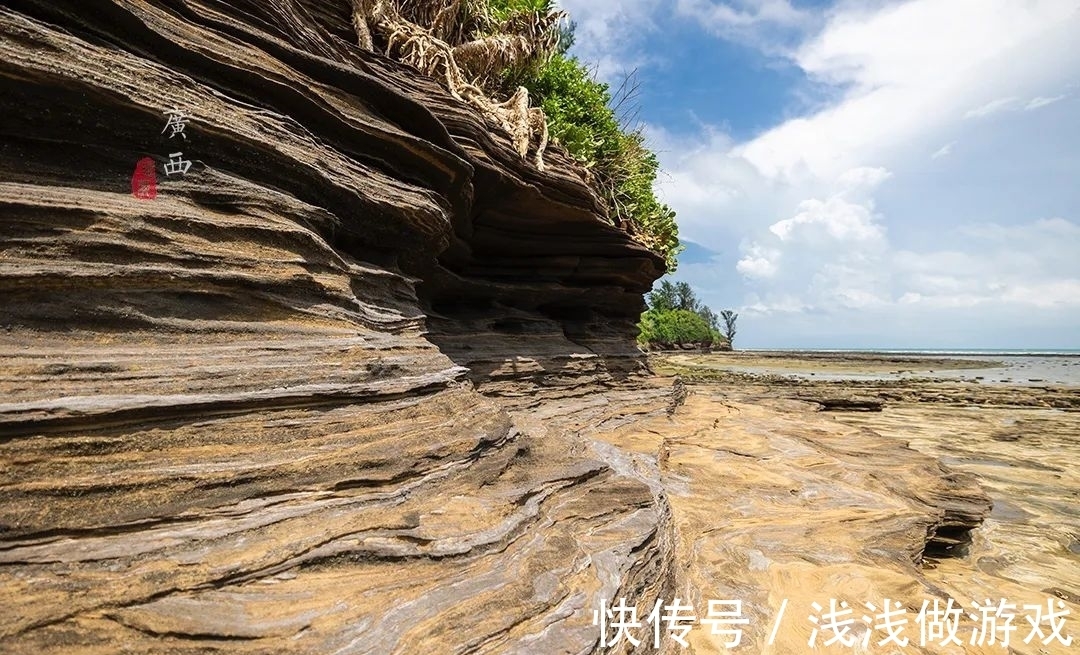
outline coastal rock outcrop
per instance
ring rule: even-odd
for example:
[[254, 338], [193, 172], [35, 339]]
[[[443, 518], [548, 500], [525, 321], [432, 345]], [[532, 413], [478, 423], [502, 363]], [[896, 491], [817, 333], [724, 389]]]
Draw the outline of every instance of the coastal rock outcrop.
[[[8, 0], [0, 10], [0, 399], [0, 644], [12, 653], [82, 652], [393, 653], [582, 653], [602, 650], [592, 611], [624, 596], [645, 615], [658, 599], [670, 600], [699, 578], [682, 570], [697, 533], [680, 526], [668, 496], [686, 451], [626, 447], [615, 439], [644, 425], [673, 430], [715, 420], [716, 406], [679, 423], [686, 388], [648, 375], [634, 340], [643, 294], [664, 271], [664, 260], [612, 225], [573, 162], [552, 147], [541, 171], [514, 151], [510, 138], [417, 71], [355, 46], [349, 0]], [[902, 485], [874, 479], [874, 503], [903, 510], [888, 534], [861, 533], [860, 549], [880, 537], [911, 566], [951, 519], [966, 530], [982, 504], [966, 485], [941, 482], [946, 471], [927, 464]], [[845, 439], [810, 439], [838, 478], [844, 462], [868, 455]], [[765, 444], [783, 456], [786, 434]]]
[[517, 155], [507, 137], [415, 70], [351, 46], [349, 2], [173, 0], [16, 1], [0, 7], [0, 297], [0, 588], [5, 608], [0, 627], [5, 652], [108, 651], [118, 643], [133, 652], [423, 652], [585, 652], [598, 642], [590, 614], [598, 599], [623, 594], [649, 602], [672, 583], [671, 533], [653, 471], [577, 435], [576, 424], [665, 411], [667, 389], [642, 384], [613, 393], [602, 409], [576, 402], [544, 423], [514, 418], [514, 406], [539, 402], [545, 392], [569, 400], [640, 371], [633, 326], [645, 291], [663, 271], [663, 260], [605, 221], [602, 205], [567, 158], [551, 150], [543, 173]]
[[849, 427], [810, 403], [777, 398], [758, 389], [723, 388], [723, 394], [710, 393], [710, 385], [690, 382], [687, 400], [674, 415], [642, 420], [602, 434], [602, 439], [633, 453], [659, 453], [662, 477], [676, 525], [677, 558], [681, 566], [680, 595], [702, 615], [718, 600], [720, 612], [730, 611], [735, 600], [744, 623], [738, 648], [731, 648], [733, 624], [697, 627], [686, 637], [694, 653], [811, 653], [824, 649], [825, 635], [812, 647], [814, 623], [807, 619], [833, 600], [850, 604], [857, 618], [851, 629], [858, 653], [937, 653], [938, 649], [918, 647], [918, 629], [912, 621], [910, 648], [876, 645], [881, 633], [875, 633], [868, 649], [857, 648], [870, 629], [859, 619], [868, 602], [880, 604], [885, 598], [900, 602], [913, 620], [923, 599], [963, 597], [960, 591], [928, 579], [922, 566], [929, 561], [963, 556], [971, 541], [971, 533], [991, 511], [991, 502], [972, 476], [948, 470], [934, 459], [867, 429]]

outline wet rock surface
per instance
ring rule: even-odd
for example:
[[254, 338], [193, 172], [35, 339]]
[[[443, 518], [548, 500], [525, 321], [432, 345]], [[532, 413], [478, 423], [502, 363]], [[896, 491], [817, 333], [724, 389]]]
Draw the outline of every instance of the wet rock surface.
[[[754, 375], [721, 370], [723, 360], [712, 355], [691, 360], [676, 356], [652, 358], [657, 372], [677, 372], [689, 391], [685, 407], [675, 414], [610, 436], [623, 447], [660, 453], [661, 474], [673, 508], [679, 552], [688, 569], [683, 593], [699, 599], [741, 599], [751, 620], [744, 635], [746, 652], [809, 653], [816, 602], [828, 610], [830, 598], [847, 602], [858, 620], [869, 601], [880, 608], [885, 597], [900, 602], [910, 623], [926, 602], [951, 600], [965, 609], [958, 646], [921, 645], [919, 624], [907, 625], [908, 647], [873, 646], [884, 634], [875, 630], [867, 653], [1001, 653], [1006, 647], [970, 638], [979, 625], [972, 602], [1012, 603], [1015, 628], [1007, 653], [1072, 653], [1076, 647], [1080, 558], [1073, 545], [1080, 530], [1080, 414], [1070, 409], [1080, 394], [1075, 387], [1056, 387], [1051, 391], [1024, 387], [959, 385], [930, 379], [883, 383], [857, 380], [807, 381], [780, 375]], [[1073, 635], [1072, 647], [1056, 640], [1027, 639], [1032, 631], [1022, 607], [1051, 603], [1068, 614], [1063, 635]], [[820, 411], [822, 397], [874, 398], [881, 403], [879, 411]], [[699, 627], [691, 634], [695, 652], [724, 652], [729, 638]], [[915, 538], [926, 529], [926, 542]]]

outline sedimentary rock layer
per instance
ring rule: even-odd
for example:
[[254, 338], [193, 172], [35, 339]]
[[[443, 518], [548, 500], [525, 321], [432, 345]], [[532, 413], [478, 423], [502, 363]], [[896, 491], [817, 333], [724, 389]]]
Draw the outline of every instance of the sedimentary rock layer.
[[[515, 154], [508, 138], [418, 72], [354, 47], [347, 0], [8, 0], [0, 10], [0, 468], [0, 641], [5, 652], [182, 652], [365, 653], [464, 652], [581, 653], [602, 650], [591, 611], [624, 596], [642, 612], [704, 578], [682, 571], [693, 560], [698, 524], [681, 524], [669, 500], [671, 452], [613, 445], [630, 430], [698, 428], [699, 410], [677, 408], [686, 390], [642, 375], [632, 326], [664, 262], [606, 221], [599, 201], [566, 157], [549, 150], [543, 174]], [[972, 525], [980, 499], [929, 460], [898, 483], [861, 473], [877, 506], [852, 536], [863, 553], [874, 543], [910, 568], [942, 527]], [[818, 438], [816, 460], [842, 478], [845, 464], [875, 457], [867, 442]], [[166, 126], [174, 109], [188, 120], [182, 135]], [[777, 433], [760, 446], [793, 443], [794, 435]]]
[[[604, 434], [600, 437], [629, 452], [656, 454], [676, 525], [677, 556], [683, 570], [675, 594], [691, 606], [699, 619], [709, 617], [710, 601], [720, 601], [717, 612], [732, 612], [731, 602], [738, 602], [738, 616], [747, 623], [711, 626], [702, 620], [685, 637], [695, 653], [736, 652], [790, 654], [821, 652], [832, 632], [815, 639], [810, 617], [830, 608], [830, 600], [847, 603], [853, 614], [850, 638], [859, 643], [854, 649], [833, 645], [832, 650], [869, 653], [993, 652], [993, 648], [950, 651], [921, 647], [915, 618], [923, 599], [947, 599], [953, 590], [941, 587], [926, 578], [921, 567], [926, 557], [953, 556], [970, 541], [970, 532], [990, 511], [990, 502], [971, 476], [948, 471], [935, 460], [868, 430], [845, 426], [813, 405], [731, 387], [693, 384], [685, 403], [672, 415], [636, 422]], [[884, 637], [861, 620], [868, 602], [881, 608], [884, 598], [899, 602], [908, 619], [909, 648], [877, 644]], [[731, 649], [733, 628], [741, 631], [737, 648]], [[677, 653], [677, 644], [668, 636], [668, 646]]]
[[[507, 138], [417, 72], [351, 45], [349, 2], [6, 1], [0, 11], [0, 353], [0, 635], [6, 652], [206, 651], [253, 652], [587, 652], [597, 643], [590, 612], [600, 596], [656, 598], [672, 580], [670, 524], [651, 471], [628, 466], [629, 457], [577, 436], [570, 417], [590, 411], [588, 402], [560, 413], [564, 422], [528, 423], [476, 391], [474, 385], [512, 381], [527, 406], [526, 384], [546, 383], [567, 399], [634, 373], [633, 320], [663, 261], [605, 220], [601, 205], [569, 160], [553, 151], [543, 174], [515, 154]], [[666, 390], [648, 387], [608, 399], [604, 417], [663, 412]], [[173, 109], [188, 121], [182, 134], [163, 129]], [[184, 174], [168, 174], [172, 152], [192, 165]]]

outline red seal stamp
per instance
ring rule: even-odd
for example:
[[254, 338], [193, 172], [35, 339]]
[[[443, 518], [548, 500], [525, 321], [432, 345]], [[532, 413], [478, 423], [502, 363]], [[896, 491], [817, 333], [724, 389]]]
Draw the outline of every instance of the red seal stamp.
[[151, 200], [155, 198], [157, 193], [156, 184], [156, 165], [153, 159], [149, 157], [145, 157], [137, 162], [131, 183], [132, 190], [132, 194], [135, 198], [145, 200]]

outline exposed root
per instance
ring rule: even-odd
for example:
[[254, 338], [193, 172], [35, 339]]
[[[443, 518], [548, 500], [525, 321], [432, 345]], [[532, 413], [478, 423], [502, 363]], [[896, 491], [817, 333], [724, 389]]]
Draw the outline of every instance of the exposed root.
[[[519, 155], [525, 160], [535, 136], [537, 144], [533, 161], [539, 170], [544, 170], [543, 157], [549, 138], [546, 118], [539, 107], [529, 108], [528, 90], [521, 86], [505, 102], [496, 102], [481, 88], [484, 81], [490, 85], [499, 72], [554, 49], [561, 12], [514, 21], [503, 26], [509, 33], [468, 40], [453, 46], [448, 42], [467, 38], [460, 17], [475, 9], [468, 0], [430, 0], [426, 2], [386, 0], [352, 0], [353, 20], [359, 46], [373, 52], [375, 34], [386, 43], [386, 55], [413, 66], [425, 74], [443, 82], [454, 97], [475, 107], [486, 118], [506, 131]], [[410, 17], [430, 25], [425, 27], [405, 17], [406, 9]], [[480, 15], [473, 20], [482, 21], [485, 17]]]
[[534, 133], [539, 134], [539, 142], [535, 157], [535, 163], [538, 169], [542, 171], [544, 170], [543, 160], [542, 155], [545, 150], [549, 140], [549, 132], [546, 117], [542, 109], [535, 107], [528, 110], [529, 129]]

